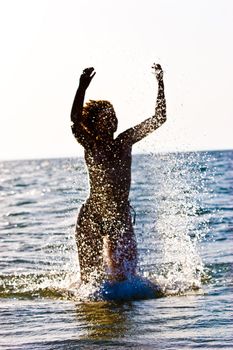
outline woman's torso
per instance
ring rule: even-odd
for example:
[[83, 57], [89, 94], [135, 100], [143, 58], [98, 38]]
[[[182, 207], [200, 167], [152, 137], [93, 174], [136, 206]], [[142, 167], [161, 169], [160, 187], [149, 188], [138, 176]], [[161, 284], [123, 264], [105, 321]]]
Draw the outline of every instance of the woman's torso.
[[105, 213], [105, 212], [124, 211], [125, 207], [128, 206], [128, 202], [131, 180], [131, 163], [132, 159], [131, 152], [131, 147], [127, 147], [114, 139], [111, 143], [98, 142], [91, 150], [85, 150], [85, 159], [89, 175], [90, 193], [88, 201], [93, 203], [97, 211]]

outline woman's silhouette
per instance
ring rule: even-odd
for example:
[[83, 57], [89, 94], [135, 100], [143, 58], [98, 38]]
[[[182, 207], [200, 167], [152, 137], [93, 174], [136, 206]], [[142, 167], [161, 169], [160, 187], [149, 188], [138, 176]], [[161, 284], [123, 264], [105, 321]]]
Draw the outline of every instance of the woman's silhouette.
[[90, 189], [89, 197], [82, 206], [77, 220], [76, 231], [76, 240], [78, 249], [81, 278], [81, 282], [88, 282], [93, 278], [98, 279], [109, 279], [115, 281], [121, 281], [136, 273], [137, 259], [137, 249], [130, 210], [129, 195], [131, 180], [131, 170], [132, 148], [133, 144], [139, 141], [162, 125], [166, 120], [166, 105], [164, 93], [163, 72], [160, 65], [153, 66], [158, 83], [158, 93], [154, 116], [127, 130], [114, 138], [118, 122], [112, 104], [107, 101], [90, 101], [83, 107], [86, 90], [95, 74], [94, 68], [86, 68], [81, 75], [78, 89], [76, 93], [71, 112], [72, 132], [79, 143], [85, 148], [85, 159], [89, 175]]

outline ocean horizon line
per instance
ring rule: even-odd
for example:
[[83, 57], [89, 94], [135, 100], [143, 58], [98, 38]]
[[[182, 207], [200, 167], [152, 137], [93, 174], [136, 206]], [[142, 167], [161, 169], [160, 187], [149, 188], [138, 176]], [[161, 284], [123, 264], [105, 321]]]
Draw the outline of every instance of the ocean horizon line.
[[[211, 149], [195, 150], [191, 150], [163, 151], [159, 151], [151, 152], [153, 151], [143, 152], [132, 152], [133, 157], [142, 155], [146, 155], [159, 154], [157, 155], [164, 154], [178, 154], [178, 153], [182, 154], [186, 154], [191, 153], [189, 154], [198, 153], [208, 153], [225, 152], [229, 152], [233, 151], [233, 149], [227, 149], [229, 148], [225, 149]], [[33, 161], [37, 160], [38, 161], [49, 160], [70, 159], [84, 159], [83, 155], [78, 154], [80, 155], [70, 155], [64, 156], [66, 155], [58, 156], [40, 156], [30, 157], [14, 158], [10, 158], [0, 159], [0, 162], [5, 162], [26, 161]]]

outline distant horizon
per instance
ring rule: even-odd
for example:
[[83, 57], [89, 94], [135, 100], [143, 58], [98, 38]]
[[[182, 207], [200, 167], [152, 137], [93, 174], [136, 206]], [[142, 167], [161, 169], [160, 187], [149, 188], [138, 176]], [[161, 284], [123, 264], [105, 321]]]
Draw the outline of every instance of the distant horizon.
[[[188, 153], [203, 153], [228, 152], [233, 152], [233, 147], [232, 149], [222, 148], [224, 149], [219, 148], [221, 149], [209, 149], [191, 150], [187, 150], [167, 151], [145, 152], [132, 152], [132, 157], [135, 156], [142, 155], [163, 154], [167, 154]], [[80, 158], [84, 160], [84, 156], [80, 154], [78, 155], [70, 155], [64, 156], [66, 155], [58, 156], [38, 157], [12, 158], [4, 159], [0, 159], [0, 162], [28, 161], [32, 160], [51, 160], [68, 159], [72, 159], [72, 158], [76, 159]]]

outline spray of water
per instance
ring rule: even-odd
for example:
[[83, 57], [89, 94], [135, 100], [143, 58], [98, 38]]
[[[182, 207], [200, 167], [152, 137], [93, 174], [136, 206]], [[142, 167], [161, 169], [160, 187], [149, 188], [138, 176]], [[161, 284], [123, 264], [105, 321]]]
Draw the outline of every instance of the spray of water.
[[207, 163], [207, 156], [203, 153], [182, 153], [178, 154], [168, 154], [160, 155], [159, 169], [156, 169], [156, 175], [158, 179], [157, 189], [154, 194], [154, 215], [156, 219], [154, 221], [154, 229], [160, 242], [160, 260], [156, 275], [157, 281], [162, 288], [165, 294], [171, 294], [184, 293], [191, 290], [196, 290], [201, 288], [201, 281], [204, 274], [204, 266], [200, 255], [199, 246], [200, 242], [206, 235], [208, 231], [208, 223], [205, 217], [202, 216], [204, 197], [208, 196], [209, 194], [205, 184], [205, 166], [202, 165]]

